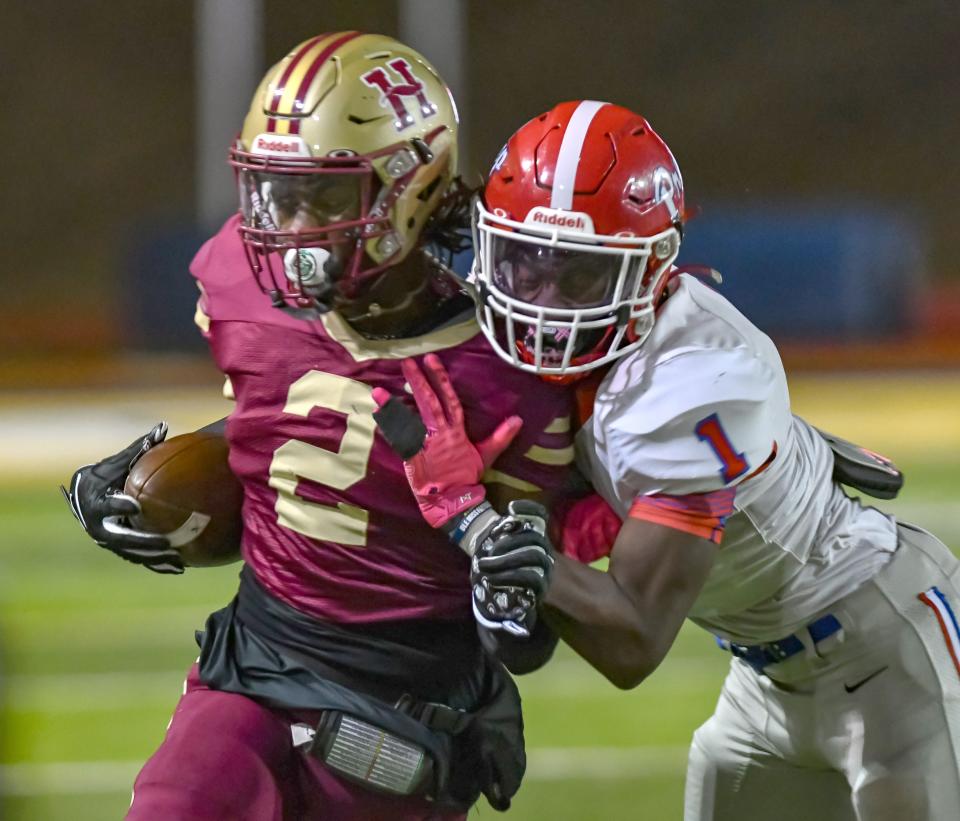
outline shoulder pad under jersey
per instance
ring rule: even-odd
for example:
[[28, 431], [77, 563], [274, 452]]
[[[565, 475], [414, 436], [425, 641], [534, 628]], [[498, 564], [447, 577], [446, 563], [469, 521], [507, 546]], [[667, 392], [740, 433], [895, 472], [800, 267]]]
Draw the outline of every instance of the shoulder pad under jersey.
[[628, 490], [633, 495], [663, 493], [680, 495], [707, 492], [738, 484], [764, 464], [787, 435], [791, 418], [785, 378], [781, 364], [744, 345], [732, 349], [688, 348], [656, 362], [631, 376], [631, 356], [618, 365], [598, 393], [594, 419], [598, 444], [606, 453], [605, 461], [621, 494]]
[[272, 306], [269, 298], [259, 287], [250, 269], [238, 229], [239, 215], [234, 215], [200, 248], [190, 265], [190, 272], [201, 287], [203, 295], [201, 308], [207, 320], [230, 321], [245, 321], [287, 326], [302, 330], [304, 326], [303, 322]]

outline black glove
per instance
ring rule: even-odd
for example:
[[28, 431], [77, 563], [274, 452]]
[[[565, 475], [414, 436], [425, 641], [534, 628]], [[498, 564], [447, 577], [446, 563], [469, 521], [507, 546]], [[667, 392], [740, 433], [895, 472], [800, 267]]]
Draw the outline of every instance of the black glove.
[[148, 450], [163, 441], [167, 433], [167, 425], [161, 421], [146, 436], [140, 437], [123, 450], [96, 463], [79, 468], [72, 477], [69, 491], [61, 485], [61, 489], [74, 515], [87, 533], [96, 543], [128, 561], [142, 565], [157, 573], [178, 574], [183, 572], [184, 564], [177, 550], [172, 547], [165, 536], [137, 530], [130, 527], [128, 517], [140, 512], [139, 502], [122, 492], [124, 484], [132, 465]]
[[504, 630], [514, 635], [529, 636], [536, 623], [536, 608], [548, 591], [554, 564], [553, 548], [545, 534], [547, 513], [543, 506], [534, 502], [522, 500], [509, 503], [508, 514], [495, 525], [474, 556], [471, 567], [474, 615], [479, 624], [491, 630]]

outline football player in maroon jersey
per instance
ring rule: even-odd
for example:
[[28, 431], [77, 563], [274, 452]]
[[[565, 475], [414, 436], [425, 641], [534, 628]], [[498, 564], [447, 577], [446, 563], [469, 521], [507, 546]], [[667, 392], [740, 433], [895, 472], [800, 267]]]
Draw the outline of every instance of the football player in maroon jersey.
[[[226, 423], [231, 467], [244, 485], [243, 567], [237, 598], [207, 620], [198, 666], [193, 667], [164, 742], [138, 776], [129, 819], [460, 819], [482, 791], [496, 808], [506, 809], [524, 771], [522, 728], [515, 685], [488, 650], [495, 650], [515, 670], [531, 669], [548, 659], [556, 639], [541, 625], [502, 622], [479, 632], [472, 614], [468, 556], [426, 523], [409, 491], [401, 460], [376, 430], [373, 390], [404, 395], [406, 358], [429, 354], [444, 364], [468, 413], [467, 432], [478, 445], [487, 486], [512, 497], [548, 494], [564, 486], [572, 458], [569, 391], [512, 368], [494, 353], [479, 330], [471, 305], [431, 249], [454, 249], [467, 199], [455, 181], [457, 114], [448, 90], [424, 57], [390, 38], [345, 31], [307, 39], [267, 72], [229, 158], [237, 173], [241, 211], [201, 248], [190, 268], [201, 289], [196, 319], [237, 403]], [[183, 570], [164, 538], [132, 531], [123, 519], [136, 505], [117, 491], [135, 454], [164, 438], [160, 427], [116, 456], [76, 472], [70, 501], [86, 530], [104, 547], [162, 573]], [[485, 490], [451, 502], [451, 513], [474, 506]], [[531, 641], [512, 642], [509, 631], [534, 634]]]

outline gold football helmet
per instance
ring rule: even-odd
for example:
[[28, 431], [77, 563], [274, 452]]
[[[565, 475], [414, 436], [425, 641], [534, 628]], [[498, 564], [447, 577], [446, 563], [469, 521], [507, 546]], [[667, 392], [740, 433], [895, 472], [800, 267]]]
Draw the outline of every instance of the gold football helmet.
[[352, 31], [320, 35], [303, 42], [269, 70], [257, 90], [229, 160], [237, 172], [242, 220], [240, 230], [254, 275], [276, 305], [328, 309], [334, 288], [347, 299], [357, 296], [367, 282], [406, 257], [415, 246], [426, 221], [439, 204], [456, 171], [458, 114], [449, 89], [423, 56], [392, 38]]

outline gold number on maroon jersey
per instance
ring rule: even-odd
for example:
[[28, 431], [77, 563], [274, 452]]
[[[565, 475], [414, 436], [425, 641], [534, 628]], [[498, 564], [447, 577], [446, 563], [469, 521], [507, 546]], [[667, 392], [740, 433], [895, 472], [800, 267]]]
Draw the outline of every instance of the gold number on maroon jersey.
[[376, 408], [369, 385], [347, 377], [318, 371], [309, 371], [290, 386], [284, 412], [306, 417], [314, 407], [346, 415], [346, 429], [337, 452], [296, 440], [288, 441], [274, 452], [269, 471], [269, 485], [277, 491], [276, 511], [280, 525], [319, 540], [355, 546], [365, 546], [367, 539], [368, 510], [340, 502], [333, 506], [307, 501], [296, 494], [299, 479], [307, 479], [338, 490], [345, 490], [365, 476], [376, 428], [372, 413]]

